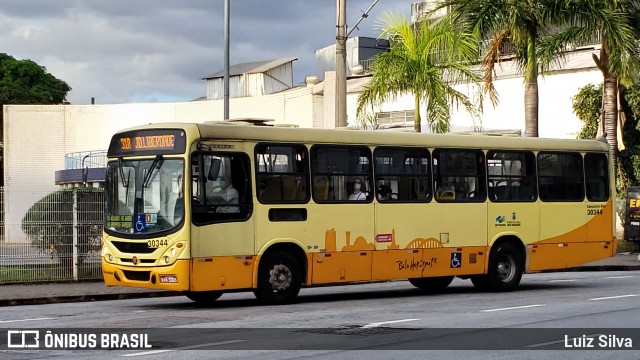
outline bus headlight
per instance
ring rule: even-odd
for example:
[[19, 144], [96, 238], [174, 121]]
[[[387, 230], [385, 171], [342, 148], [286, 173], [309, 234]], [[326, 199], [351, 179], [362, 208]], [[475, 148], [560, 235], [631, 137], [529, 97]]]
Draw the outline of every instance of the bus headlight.
[[184, 242], [178, 242], [165, 251], [163, 255], [161, 257], [161, 261], [168, 265], [169, 264], [173, 263], [177, 258], [184, 250], [186, 247]]

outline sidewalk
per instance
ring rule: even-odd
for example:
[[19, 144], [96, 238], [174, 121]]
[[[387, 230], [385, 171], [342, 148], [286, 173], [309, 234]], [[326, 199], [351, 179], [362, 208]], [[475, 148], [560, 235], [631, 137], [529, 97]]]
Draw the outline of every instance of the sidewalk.
[[[183, 295], [178, 292], [122, 287], [107, 287], [100, 281], [87, 282], [16, 284], [0, 285], [0, 306], [40, 304], [106, 300], [176, 296]], [[640, 263], [638, 259], [638, 254], [620, 253], [614, 257], [572, 268], [558, 271], [621, 271], [640, 270]]]

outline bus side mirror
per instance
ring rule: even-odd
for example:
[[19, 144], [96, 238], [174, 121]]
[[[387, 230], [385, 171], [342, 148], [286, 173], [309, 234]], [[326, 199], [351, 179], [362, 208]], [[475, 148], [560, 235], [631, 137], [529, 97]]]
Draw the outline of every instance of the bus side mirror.
[[212, 158], [207, 177], [208, 180], [213, 181], [217, 180], [221, 165], [221, 160], [217, 158]]

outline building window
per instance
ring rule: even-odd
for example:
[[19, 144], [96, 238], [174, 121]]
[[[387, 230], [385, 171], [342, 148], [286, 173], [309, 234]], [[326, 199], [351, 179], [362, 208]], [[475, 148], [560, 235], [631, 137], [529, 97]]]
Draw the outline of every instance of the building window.
[[406, 110], [402, 111], [380, 112], [376, 113], [376, 121], [379, 128], [387, 128], [396, 127], [413, 126], [414, 122], [414, 118], [415, 110]]

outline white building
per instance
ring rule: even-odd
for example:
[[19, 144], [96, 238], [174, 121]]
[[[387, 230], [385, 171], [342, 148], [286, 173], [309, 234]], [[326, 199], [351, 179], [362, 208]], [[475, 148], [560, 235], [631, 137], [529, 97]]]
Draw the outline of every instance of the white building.
[[[237, 64], [229, 67], [229, 98], [249, 97], [253, 97], [272, 94], [293, 88], [293, 61], [298, 60], [295, 58], [282, 58], [274, 60]], [[207, 100], [218, 100], [224, 98], [224, 92], [223, 79], [225, 74], [224, 69], [213, 74], [203, 77], [207, 85]]]

